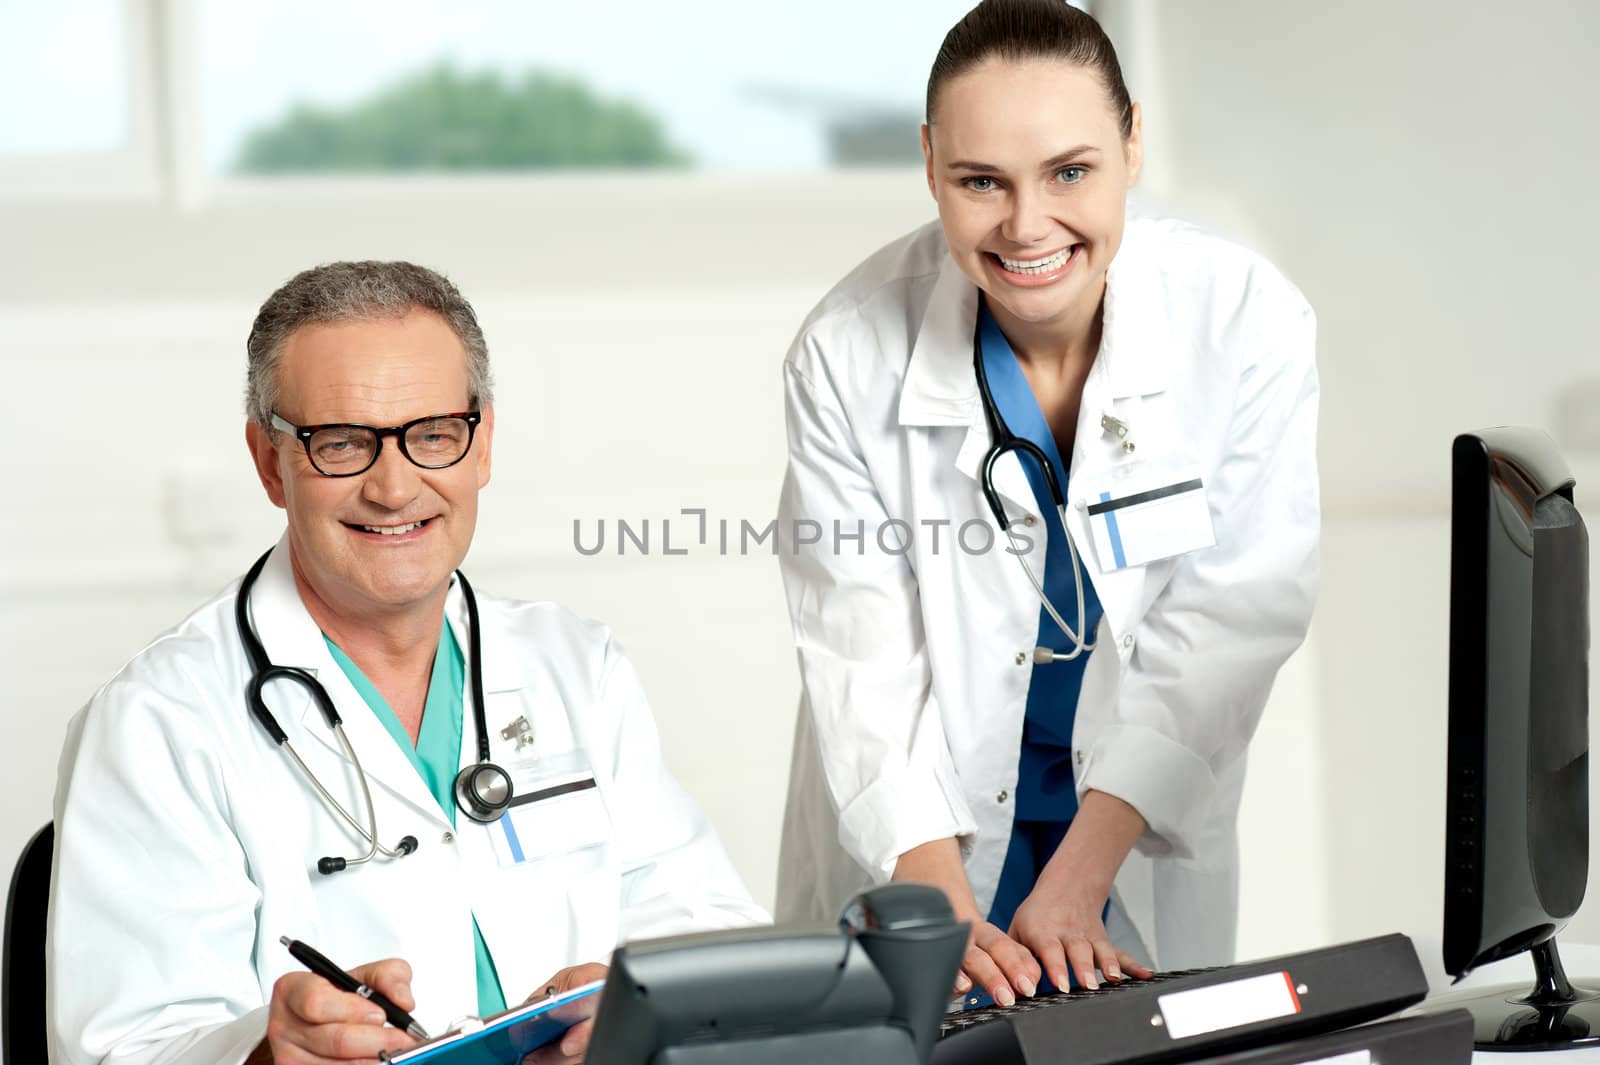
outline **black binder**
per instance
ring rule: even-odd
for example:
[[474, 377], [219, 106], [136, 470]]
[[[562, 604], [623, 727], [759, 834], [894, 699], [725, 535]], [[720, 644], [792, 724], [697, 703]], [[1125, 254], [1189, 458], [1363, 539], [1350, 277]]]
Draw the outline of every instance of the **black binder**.
[[1272, 1046], [1195, 1060], [1187, 1065], [1318, 1065], [1335, 1062], [1364, 1065], [1469, 1065], [1473, 1054], [1473, 1017], [1467, 1010], [1452, 1010], [1437, 1014], [1401, 1018], [1368, 1024]]
[[[992, 1011], [992, 1020], [947, 1030], [935, 1048], [932, 1065], [1140, 1065], [1197, 1060], [1325, 1033], [1374, 1020], [1423, 1000], [1429, 988], [1411, 940], [1395, 934], [1316, 950], [1230, 966], [1172, 980], [1108, 985], [1099, 992], [1072, 992]], [[959, 1015], [946, 1024], [960, 1025]]]

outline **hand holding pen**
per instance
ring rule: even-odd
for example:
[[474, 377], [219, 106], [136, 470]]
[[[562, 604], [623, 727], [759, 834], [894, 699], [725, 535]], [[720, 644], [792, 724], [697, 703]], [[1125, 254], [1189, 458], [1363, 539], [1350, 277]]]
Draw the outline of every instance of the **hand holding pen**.
[[270, 1061], [277, 1065], [330, 1061], [372, 1061], [383, 1051], [396, 1052], [409, 1048], [426, 1035], [406, 1011], [415, 1005], [410, 989], [411, 969], [402, 959], [388, 959], [361, 966], [348, 973], [306, 945], [284, 939], [294, 956], [313, 971], [288, 973], [275, 983], [269, 1009], [267, 1038], [251, 1061]]

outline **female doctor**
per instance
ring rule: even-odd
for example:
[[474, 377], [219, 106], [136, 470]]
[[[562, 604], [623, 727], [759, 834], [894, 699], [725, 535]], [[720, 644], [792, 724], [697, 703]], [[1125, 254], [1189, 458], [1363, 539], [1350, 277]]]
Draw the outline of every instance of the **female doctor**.
[[1124, 211], [1142, 161], [1139, 106], [1130, 102], [1112, 46], [1094, 21], [1061, 0], [984, 0], [948, 33], [930, 74], [922, 139], [939, 220], [881, 249], [843, 280], [806, 319], [785, 360], [789, 461], [780, 507], [781, 559], [803, 683], [780, 866], [779, 919], [829, 915], [860, 884], [892, 878], [936, 883], [975, 929], [956, 990], [979, 986], [1003, 1004], [1074, 976], [1082, 983], [1232, 959], [1237, 903], [1237, 815], [1248, 745], [1278, 668], [1304, 637], [1314, 599], [1318, 529], [1314, 315], [1296, 288], [1261, 257], [1173, 222], [1128, 219]]

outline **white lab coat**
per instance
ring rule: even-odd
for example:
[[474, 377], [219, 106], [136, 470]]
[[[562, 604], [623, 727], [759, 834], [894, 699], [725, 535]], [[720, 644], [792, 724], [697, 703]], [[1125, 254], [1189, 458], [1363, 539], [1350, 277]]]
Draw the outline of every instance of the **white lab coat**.
[[[1227, 962], [1233, 955], [1237, 905], [1237, 815], [1248, 744], [1279, 666], [1304, 638], [1315, 595], [1319, 525], [1313, 313], [1296, 288], [1257, 255], [1177, 223], [1131, 219], [1108, 275], [1101, 349], [1084, 385], [1067, 492], [1070, 530], [1104, 610], [1077, 709], [1073, 740], [1077, 792], [1097, 789], [1127, 800], [1149, 823], [1112, 892], [1158, 965], [1168, 968]], [[972, 351], [978, 292], [951, 260], [935, 223], [880, 250], [837, 286], [805, 321], [784, 363], [790, 459], [780, 505], [781, 561], [803, 684], [780, 863], [778, 919], [828, 915], [863, 884], [888, 878], [899, 855], [924, 841], [958, 836], [980, 909], [990, 907], [1011, 829], [1021, 731], [1041, 605], [984, 501], [978, 470], [991, 440], [978, 398]], [[1138, 567], [1109, 570], [1096, 555], [1082, 504], [1127, 472], [1193, 464], [1203, 476], [1216, 546]], [[1039, 511], [1020, 462], [1009, 456], [998, 465], [994, 481], [1013, 520]], [[1044, 574], [1044, 528], [1022, 526], [1036, 574]], [[1132, 454], [1100, 424], [1106, 413], [1131, 426]], [[894, 518], [915, 530], [908, 553], [898, 526], [880, 543], [873, 529]], [[1075, 623], [1071, 601], [1055, 605]], [[984, 554], [985, 526], [997, 544]]]
[[[273, 663], [311, 669], [330, 692], [370, 783], [381, 841], [392, 848], [407, 833], [421, 841], [415, 854], [322, 877], [314, 867], [320, 855], [360, 855], [365, 844], [329, 810], [248, 711], [243, 694], [250, 671], [234, 622], [235, 584], [149, 646], [98, 692], [70, 724], [56, 800], [56, 852], [49, 917], [49, 1018], [54, 1062], [239, 1063], [263, 1037], [271, 988], [279, 975], [302, 969], [276, 940], [283, 935], [305, 940], [345, 966], [397, 955], [411, 963], [417, 1020], [432, 1033], [477, 1010], [472, 921], [476, 916], [509, 1003], [517, 1003], [563, 966], [608, 959], [620, 940], [764, 922], [706, 819], [663, 767], [653, 721], [635, 671], [606, 629], [555, 606], [500, 600], [480, 592], [486, 713], [493, 759], [519, 776], [566, 779], [591, 773], [598, 787], [514, 808], [525, 862], [504, 867], [493, 851], [496, 831], [459, 814], [454, 829], [403, 752], [339, 669], [293, 587], [286, 546], [280, 542], [252, 593], [254, 623]], [[354, 771], [304, 688], [274, 681], [268, 700], [295, 750], [348, 810], [365, 818]], [[464, 601], [453, 585], [445, 609], [459, 646], [470, 646]], [[521, 715], [533, 725], [532, 751], [519, 752], [498, 732]], [[476, 761], [470, 684], [465, 696], [462, 765]]]

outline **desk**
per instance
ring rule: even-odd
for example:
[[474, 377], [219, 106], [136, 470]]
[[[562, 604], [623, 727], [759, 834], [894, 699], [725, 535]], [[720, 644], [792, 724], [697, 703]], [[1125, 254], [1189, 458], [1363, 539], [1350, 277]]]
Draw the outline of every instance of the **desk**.
[[[1525, 953], [1516, 957], [1484, 966], [1475, 971], [1459, 984], [1439, 989], [1441, 993], [1507, 984], [1524, 984], [1531, 988], [1533, 983], [1533, 968], [1530, 956]], [[1570, 1051], [1534, 1053], [1510, 1052], [1476, 1052], [1473, 1057], [1473, 1065], [1536, 1065], [1543, 1060], [1558, 1061], [1563, 1065], [1600, 1065], [1600, 1046]], [[1569, 979], [1592, 989], [1600, 987], [1600, 946], [1569, 944], [1562, 943], [1558, 948]]]

